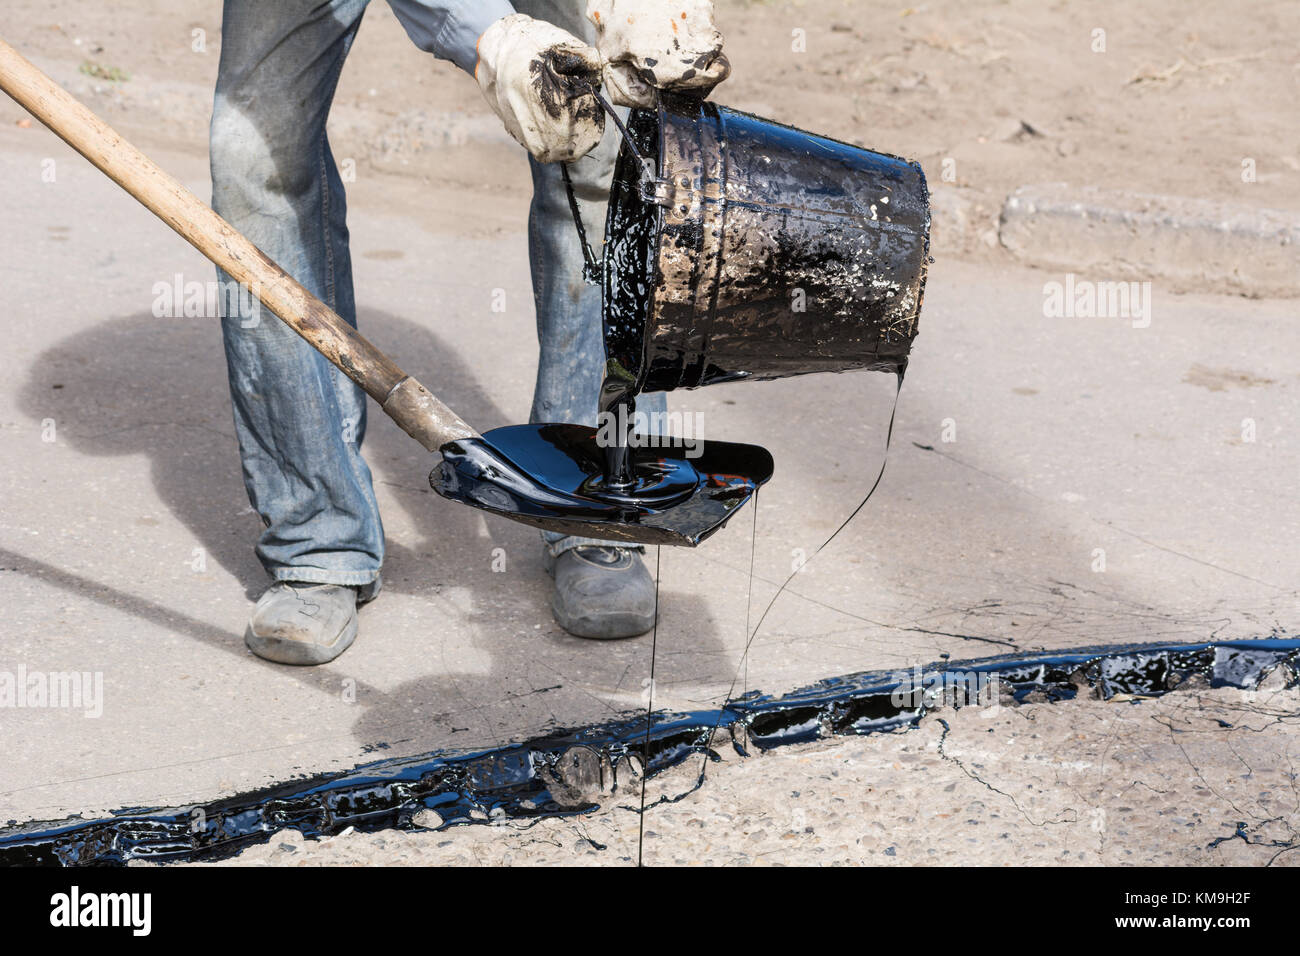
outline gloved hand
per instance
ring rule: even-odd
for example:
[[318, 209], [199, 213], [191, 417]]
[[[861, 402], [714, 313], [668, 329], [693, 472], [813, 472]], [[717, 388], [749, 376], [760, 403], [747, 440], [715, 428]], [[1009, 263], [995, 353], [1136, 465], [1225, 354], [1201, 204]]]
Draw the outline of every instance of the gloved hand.
[[597, 27], [597, 47], [604, 62], [604, 82], [611, 99], [618, 105], [648, 107], [654, 106], [654, 88], [677, 91], [696, 90], [702, 98], [730, 74], [730, 63], [722, 52], [723, 40], [713, 21], [713, 0], [588, 0], [587, 17]]
[[475, 77], [489, 104], [501, 118], [508, 132], [540, 162], [570, 161], [585, 155], [600, 142], [604, 128], [604, 113], [590, 89], [600, 84], [601, 62], [596, 50], [557, 26], [520, 14], [512, 14], [495, 21], [479, 38]]

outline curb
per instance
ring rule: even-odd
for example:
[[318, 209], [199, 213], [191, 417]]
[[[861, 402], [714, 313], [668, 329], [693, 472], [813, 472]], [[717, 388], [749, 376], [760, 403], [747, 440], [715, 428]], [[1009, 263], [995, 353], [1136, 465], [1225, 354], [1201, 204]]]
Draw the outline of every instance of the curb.
[[1040, 267], [1104, 272], [1124, 279], [1160, 279], [1168, 282], [1172, 291], [1234, 292], [1251, 297], [1300, 297], [1300, 213], [1197, 199], [1129, 193], [1055, 183], [1020, 187], [1005, 200], [998, 227], [1001, 244], [1021, 261]]

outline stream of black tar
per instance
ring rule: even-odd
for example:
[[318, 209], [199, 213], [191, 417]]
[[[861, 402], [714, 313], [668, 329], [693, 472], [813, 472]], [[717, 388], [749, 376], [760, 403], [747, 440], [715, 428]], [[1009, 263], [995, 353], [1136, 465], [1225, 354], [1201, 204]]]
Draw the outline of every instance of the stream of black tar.
[[74, 819], [10, 827], [0, 832], [0, 865], [123, 865], [127, 860], [178, 861], [227, 857], [288, 827], [316, 839], [353, 827], [359, 831], [416, 828], [412, 818], [424, 808], [435, 810], [447, 827], [478, 822], [515, 824], [537, 817], [589, 813], [604, 799], [619, 800], [641, 784], [611, 788], [612, 769], [647, 754], [649, 773], [661, 772], [695, 755], [717, 756], [717, 748], [732, 747], [741, 755], [830, 736], [896, 731], [914, 727], [933, 708], [960, 705], [960, 699], [918, 693], [915, 688], [968, 685], [973, 674], [997, 682], [1004, 703], [1157, 695], [1195, 687], [1253, 688], [1280, 669], [1287, 687], [1300, 685], [1300, 639], [1277, 634], [1264, 639], [1183, 644], [1105, 646], [932, 664], [915, 671], [867, 672], [829, 679], [778, 697], [752, 692], [717, 710], [653, 714], [648, 728], [645, 713], [629, 714], [625, 720], [556, 733], [492, 750], [385, 759], [342, 772], [295, 780], [203, 805], [123, 810], [106, 819]]

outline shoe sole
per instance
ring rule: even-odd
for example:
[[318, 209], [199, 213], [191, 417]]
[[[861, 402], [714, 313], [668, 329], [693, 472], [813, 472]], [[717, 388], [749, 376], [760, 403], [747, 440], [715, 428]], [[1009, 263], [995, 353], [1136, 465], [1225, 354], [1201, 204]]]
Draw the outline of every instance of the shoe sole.
[[647, 617], [643, 615], [623, 614], [606, 615], [599, 617], [566, 618], [560, 612], [552, 600], [551, 607], [554, 620], [568, 633], [577, 637], [595, 640], [615, 640], [641, 636], [651, 631], [655, 624], [654, 616]]
[[247, 627], [244, 639], [247, 647], [258, 657], [276, 663], [298, 666], [312, 666], [327, 663], [336, 659], [354, 643], [358, 632], [357, 619], [354, 614], [349, 623], [332, 644], [326, 645], [273, 637], [265, 637], [254, 633], [251, 626]]

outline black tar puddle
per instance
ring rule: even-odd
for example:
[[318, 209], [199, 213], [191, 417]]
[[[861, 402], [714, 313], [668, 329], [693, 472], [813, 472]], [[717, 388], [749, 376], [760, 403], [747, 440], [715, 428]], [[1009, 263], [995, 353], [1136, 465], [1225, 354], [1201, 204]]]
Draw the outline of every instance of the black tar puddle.
[[697, 755], [718, 759], [718, 749], [729, 746], [741, 754], [838, 735], [875, 733], [913, 727], [936, 706], [963, 706], [992, 686], [1001, 703], [1158, 695], [1191, 687], [1254, 688], [1281, 667], [1287, 688], [1300, 684], [1300, 639], [1276, 636], [1265, 639], [1194, 644], [1100, 646], [1044, 655], [1012, 655], [959, 662], [946, 661], [910, 671], [868, 672], [825, 680], [777, 698], [753, 693], [716, 710], [657, 714], [637, 716], [489, 750], [385, 759], [342, 772], [297, 780], [198, 806], [126, 809], [102, 820], [69, 819], [0, 830], [0, 865], [121, 865], [130, 859], [169, 862], [227, 857], [288, 827], [314, 839], [352, 828], [361, 831], [416, 828], [412, 818], [422, 810], [434, 810], [446, 826], [476, 822], [497, 822], [592, 812], [606, 795], [628, 791], [639, 778], [641, 754], [647, 753], [651, 775]]

